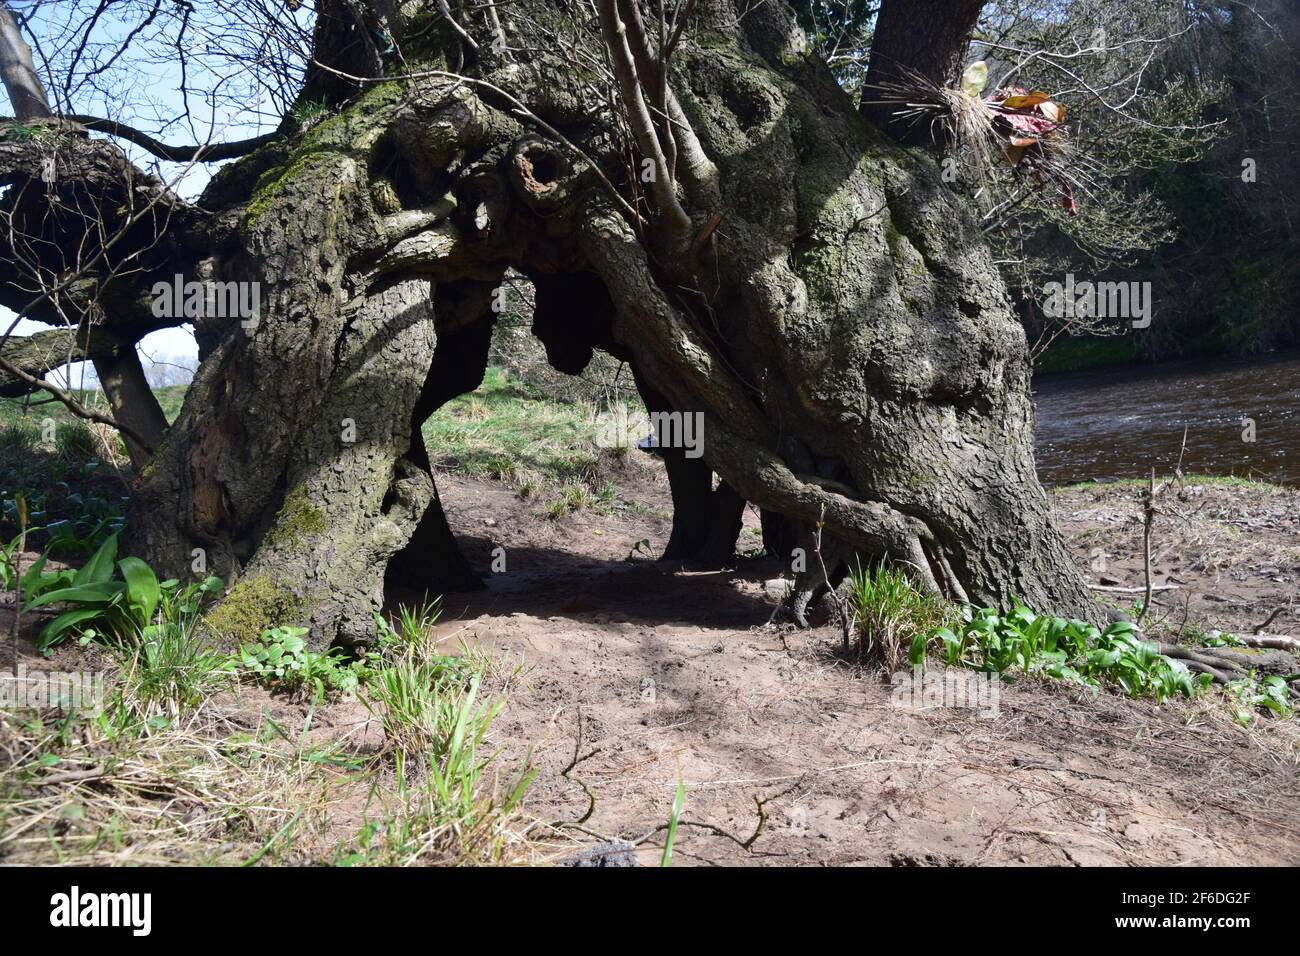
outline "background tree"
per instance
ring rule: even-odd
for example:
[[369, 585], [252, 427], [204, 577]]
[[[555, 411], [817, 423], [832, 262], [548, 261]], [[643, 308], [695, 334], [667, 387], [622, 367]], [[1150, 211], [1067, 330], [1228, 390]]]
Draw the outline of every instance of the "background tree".
[[[1044, 90], [1068, 109], [1067, 128], [1074, 147], [1070, 165], [1078, 200], [1078, 215], [1066, 211], [1053, 188], [1005, 169], [992, 177], [967, 155], [959, 167], [966, 192], [979, 195], [982, 227], [995, 245], [998, 264], [1013, 290], [1036, 357], [1053, 344], [1084, 334], [1127, 337], [1099, 354], [1163, 356], [1222, 350], [1253, 351], [1299, 341], [1294, 234], [1297, 61], [1296, 5], [1279, 0], [1221, 3], [1174, 0], [1134, 3], [1124, 0], [995, 0], [984, 5], [964, 51], [965, 62], [987, 61], [990, 91], [1002, 86]], [[800, 1], [800, 20], [847, 90], [861, 91], [865, 107], [889, 115], [899, 104], [881, 103], [880, 86], [898, 79], [899, 68], [869, 67], [877, 21], [870, 7], [853, 11]], [[1136, 333], [1123, 322], [1044, 317], [1040, 307], [1042, 286], [1067, 274], [1152, 283], [1159, 316], [1150, 328]]]
[[1249, 3], [1197, 3], [1198, 30], [1179, 51], [1184, 72], [1218, 77], [1221, 91], [1209, 114], [1222, 121], [1221, 134], [1198, 162], [1149, 174], [1157, 195], [1173, 215], [1175, 238], [1145, 265], [1175, 321], [1154, 327], [1146, 348], [1156, 356], [1227, 350], [1249, 353], [1300, 343], [1300, 243], [1297, 239], [1297, 213], [1300, 209], [1300, 6], [1287, 0], [1261, 0]]

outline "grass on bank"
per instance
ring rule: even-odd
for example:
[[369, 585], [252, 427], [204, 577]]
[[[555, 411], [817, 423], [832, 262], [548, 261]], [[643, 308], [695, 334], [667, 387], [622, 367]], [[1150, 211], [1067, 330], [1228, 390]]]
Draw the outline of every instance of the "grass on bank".
[[[558, 484], [595, 479], [600, 470], [601, 452], [596, 443], [598, 407], [591, 403], [558, 401], [530, 383], [495, 367], [487, 368], [480, 388], [448, 402], [426, 422], [423, 430], [438, 466], [470, 476], [512, 482], [526, 478]], [[86, 423], [42, 391], [24, 399], [0, 399], [0, 453], [63, 455], [80, 444], [88, 454], [94, 453]], [[174, 421], [183, 403], [186, 386], [172, 386], [153, 390], [169, 422]], [[108, 412], [102, 391], [80, 390], [73, 393], [86, 406]], [[57, 434], [65, 436], [59, 443], [44, 440]]]
[[523, 380], [511, 377], [498, 368], [489, 368], [479, 389], [448, 402], [424, 425], [424, 433], [438, 465], [467, 475], [511, 482], [531, 477], [556, 483], [593, 480], [599, 471], [600, 457], [596, 442], [596, 409], [588, 405], [553, 401]]
[[424, 437], [433, 454], [435, 467], [472, 477], [499, 481], [513, 488], [520, 497], [543, 502], [542, 515], [555, 519], [586, 508], [606, 513], [617, 502], [617, 489], [610, 479], [610, 463], [634, 453], [625, 448], [605, 450], [598, 446], [599, 415], [604, 409], [585, 401], [566, 402], [555, 400], [530, 383], [495, 367], [488, 369], [478, 390], [452, 400], [436, 412], [424, 426]]
[[[1189, 486], [1196, 485], [1266, 491], [1273, 491], [1286, 487], [1272, 482], [1236, 476], [1226, 476], [1191, 473], [1183, 476], [1182, 483]], [[1147, 487], [1149, 478], [1126, 478], [1100, 481], [1088, 481], [1052, 486], [1057, 491], [1068, 491], [1094, 492], [1117, 488], [1130, 489], [1141, 489]]]
[[133, 864], [167, 863], [381, 865], [495, 863], [512, 861], [527, 847], [529, 826], [519, 808], [534, 773], [529, 767], [501, 770], [488, 735], [502, 702], [495, 662], [479, 653], [444, 654], [429, 633], [437, 614], [428, 607], [405, 612], [396, 628], [380, 622], [376, 648], [367, 657], [355, 696], [382, 729], [384, 744], [375, 752], [364, 752], [344, 739], [311, 733], [321, 694], [307, 681], [310, 703], [300, 725], [277, 721], [266, 707], [254, 722], [231, 704], [241, 683], [266, 683], [264, 674], [244, 668], [200, 637], [196, 620], [154, 629], [113, 645], [102, 709], [0, 710], [0, 863]]
[[[6, 425], [23, 422], [39, 429], [43, 428], [46, 418], [56, 425], [63, 423], [79, 423], [83, 421], [45, 391], [38, 391], [24, 398], [0, 398], [0, 430]], [[152, 389], [168, 422], [172, 422], [179, 414], [188, 386], [178, 385]], [[106, 413], [110, 410], [103, 392], [96, 389], [72, 389], [71, 394], [85, 407]]]
[[[131, 468], [125, 445], [113, 428], [77, 418], [65, 406], [42, 391], [22, 399], [0, 398], [0, 541], [7, 544], [21, 531], [18, 502], [23, 502], [31, 534], [28, 549], [48, 550], [52, 558], [84, 560], [107, 536], [121, 529]], [[185, 385], [154, 390], [168, 420], [174, 420], [184, 400]], [[74, 393], [85, 406], [108, 411], [102, 392], [81, 389]]]
[[1122, 367], [1136, 363], [1140, 357], [1135, 338], [1127, 336], [1103, 336], [1079, 337], [1063, 336], [1035, 358], [1033, 368], [1035, 375], [1042, 376], [1090, 371]]
[[[599, 407], [588, 401], [556, 401], [536, 386], [498, 368], [488, 368], [481, 388], [451, 401], [426, 422], [424, 430], [436, 467], [459, 474], [503, 482], [523, 498], [538, 501], [539, 514], [555, 520], [586, 508], [604, 514], [619, 506], [618, 489], [610, 479], [612, 463], [628, 454], [627, 449], [603, 450], [597, 445]], [[6, 543], [20, 532], [16, 503], [21, 497], [30, 512], [31, 547], [44, 549], [55, 541], [52, 558], [85, 558], [123, 525], [125, 483], [132, 473], [124, 445], [113, 430], [77, 419], [62, 405], [41, 392], [26, 399], [0, 399], [0, 538]], [[185, 385], [154, 390], [169, 422], [175, 419], [184, 399]], [[86, 389], [76, 394], [88, 406], [106, 408], [101, 392]]]
[[[1033, 370], [1036, 377], [1116, 369], [1153, 361], [1143, 347], [1141, 339], [1133, 335], [1063, 335], [1054, 341], [1033, 360]], [[1229, 342], [1215, 334], [1204, 334], [1181, 340], [1178, 358], [1204, 358], [1242, 352], [1247, 341]]]

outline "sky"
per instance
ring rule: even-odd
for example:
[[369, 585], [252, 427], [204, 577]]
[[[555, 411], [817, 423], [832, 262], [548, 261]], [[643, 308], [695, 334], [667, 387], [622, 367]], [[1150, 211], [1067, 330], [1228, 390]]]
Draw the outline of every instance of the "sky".
[[[109, 116], [152, 133], [183, 112], [178, 67], [166, 58], [146, 62], [138, 60], [124, 64], [126, 80], [98, 95], [74, 98], [73, 111]], [[164, 142], [185, 145], [204, 141], [209, 136], [216, 140], [240, 139], [267, 131], [275, 117], [264, 98], [238, 107], [218, 107], [204, 122], [196, 109], [193, 119], [158, 136]], [[187, 165], [161, 162], [136, 146], [117, 140], [137, 166], [152, 170], [187, 200], [197, 198], [222, 163]], [[137, 345], [143, 359], [181, 359], [185, 364], [196, 365], [197, 347], [190, 325], [151, 332]], [[87, 363], [77, 363], [57, 377], [59, 381], [76, 385], [94, 383], [94, 373]], [[203, 67], [202, 57], [193, 58], [187, 78], [192, 88], [202, 90], [206, 78], [195, 69]], [[43, 324], [26, 320], [19, 322], [14, 334], [21, 336], [50, 328]], [[39, 19], [46, 9], [58, 11], [58, 6], [34, 7], [33, 22], [38, 35], [44, 30]], [[15, 314], [0, 305], [0, 332], [8, 328]], [[13, 108], [0, 85], [0, 115], [12, 115]], [[204, 35], [200, 30], [195, 42], [202, 44]], [[192, 57], [200, 51], [191, 48]]]

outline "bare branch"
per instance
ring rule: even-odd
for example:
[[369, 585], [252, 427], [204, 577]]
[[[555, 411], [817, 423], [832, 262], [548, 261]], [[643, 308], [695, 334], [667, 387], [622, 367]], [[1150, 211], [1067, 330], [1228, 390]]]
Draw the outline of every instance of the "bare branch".
[[146, 150], [153, 155], [165, 160], [179, 162], [203, 161], [212, 162], [241, 157], [282, 138], [278, 131], [239, 141], [189, 146], [170, 146], [162, 143], [145, 133], [130, 126], [113, 120], [78, 114], [73, 114], [65, 118], [83, 126], [87, 129], [106, 133], [126, 140]]
[[619, 14], [617, 0], [599, 0], [598, 9], [602, 33], [612, 62], [622, 101], [637, 144], [643, 156], [651, 160], [654, 172], [651, 190], [671, 242], [684, 246], [689, 240], [691, 222], [676, 195], [674, 180], [647, 104], [627, 35], [627, 28]]
[[24, 370], [12, 364], [0, 355], [0, 371], [4, 371], [35, 389], [43, 389], [55, 397], [77, 416], [87, 420], [109, 425], [144, 447], [150, 447], [149, 443], [132, 429], [120, 423], [112, 417], [86, 407], [69, 391], [62, 388], [46, 379], [31, 375]]

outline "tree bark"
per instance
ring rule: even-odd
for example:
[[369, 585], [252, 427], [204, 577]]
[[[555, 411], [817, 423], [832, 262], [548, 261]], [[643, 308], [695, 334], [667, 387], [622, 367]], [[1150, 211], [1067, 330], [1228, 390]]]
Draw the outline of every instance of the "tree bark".
[[167, 427], [165, 416], [146, 378], [133, 343], [123, 349], [92, 359], [97, 376], [112, 409], [114, 420], [124, 426], [123, 437], [133, 466], [140, 470], [148, 464]]
[[14, 15], [6, 2], [0, 2], [0, 80], [3, 84], [9, 97], [16, 118], [21, 121], [48, 118], [51, 112], [45, 91], [35, 71], [30, 48], [22, 36]]
[[[558, 367], [581, 366], [595, 347], [629, 358], [648, 395], [704, 420], [702, 463], [670, 465], [677, 516], [671, 548], [724, 561], [732, 552], [746, 501], [766, 512], [769, 528], [822, 526], [835, 559], [899, 562], [923, 586], [957, 599], [1002, 605], [1017, 597], [1040, 609], [1101, 619], [1055, 528], [1034, 468], [1027, 346], [980, 231], [928, 160], [880, 138], [805, 45], [788, 6], [703, 0], [673, 56], [667, 98], [645, 66], [645, 47], [626, 4], [602, 5], [606, 38], [624, 36], [617, 87], [629, 98], [636, 83], [671, 121], [628, 129], [593, 89], [606, 82], [572, 51], [601, 44], [598, 24], [574, 19], [562, 0], [520, 0], [507, 55], [492, 51], [496, 27], [482, 10], [458, 15], [472, 45], [418, 2], [383, 16], [413, 78], [349, 82], [362, 91], [304, 134], [252, 154], [221, 173], [203, 198], [207, 246], [194, 260], [214, 279], [258, 284], [260, 312], [255, 326], [216, 317], [198, 322], [205, 357], [181, 413], [143, 472], [129, 515], [130, 546], [169, 574], [190, 572], [196, 562], [237, 582], [212, 622], [226, 638], [243, 639], [272, 624], [307, 623], [316, 645], [365, 641], [390, 568], [454, 562], [418, 429], [428, 408], [478, 383], [486, 357], [470, 330], [491, 327], [482, 302], [511, 267], [538, 281], [538, 329]], [[954, 50], [907, 52], [900, 40], [894, 51], [946, 76], [961, 62]], [[673, 178], [642, 197], [644, 169]], [[674, 161], [651, 143], [672, 131]]]
[[876, 20], [861, 108], [867, 119], [888, 130], [897, 141], [914, 144], [925, 143], [931, 135], [927, 125], [900, 120], [893, 115], [896, 105], [877, 103], [881, 85], [900, 84], [907, 88], [915, 88], [917, 76], [934, 86], [951, 88], [956, 86], [963, 68], [969, 42], [985, 0], [883, 0]]
[[[65, 330], [47, 330], [24, 336], [7, 338], [0, 347], [0, 359], [30, 376], [40, 378], [70, 362], [108, 360], [125, 348], [133, 348], [133, 343], [107, 330], [82, 327], [71, 335]], [[24, 379], [0, 366], [0, 397], [19, 397], [32, 390]]]

